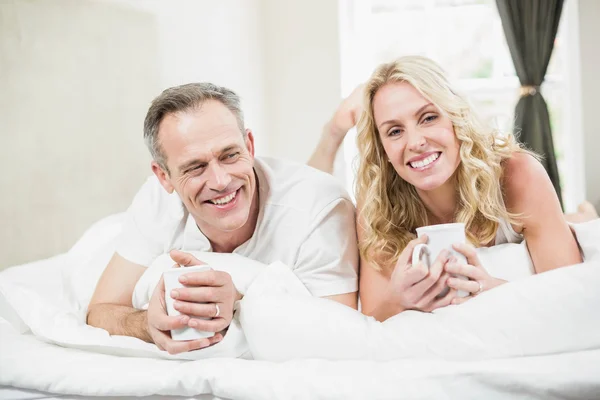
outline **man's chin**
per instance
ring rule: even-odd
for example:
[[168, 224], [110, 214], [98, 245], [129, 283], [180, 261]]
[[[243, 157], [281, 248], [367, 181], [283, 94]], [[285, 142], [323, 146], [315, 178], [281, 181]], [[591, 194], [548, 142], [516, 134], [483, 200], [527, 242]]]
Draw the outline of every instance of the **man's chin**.
[[247, 221], [247, 218], [238, 218], [230, 220], [227, 220], [227, 218], [223, 218], [215, 221], [215, 224], [212, 226], [216, 229], [223, 232], [228, 232], [232, 233], [240, 229], [244, 226]]

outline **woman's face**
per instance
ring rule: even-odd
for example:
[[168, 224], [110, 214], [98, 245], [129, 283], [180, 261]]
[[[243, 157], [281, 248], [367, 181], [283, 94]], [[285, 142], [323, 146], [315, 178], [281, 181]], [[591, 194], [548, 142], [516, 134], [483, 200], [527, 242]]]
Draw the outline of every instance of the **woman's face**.
[[441, 114], [437, 108], [420, 94], [413, 86], [405, 82], [392, 82], [384, 85], [376, 93], [373, 100], [374, 119], [384, 148], [390, 162], [400, 177], [422, 191], [430, 191], [438, 188], [447, 182], [454, 173], [460, 162], [459, 152], [460, 144], [454, 132], [453, 124], [449, 118]]

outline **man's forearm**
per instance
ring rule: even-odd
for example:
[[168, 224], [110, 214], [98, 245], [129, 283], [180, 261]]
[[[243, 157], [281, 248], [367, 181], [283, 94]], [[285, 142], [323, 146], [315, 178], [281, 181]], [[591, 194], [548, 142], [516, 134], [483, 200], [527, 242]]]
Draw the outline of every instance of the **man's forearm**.
[[148, 332], [147, 311], [143, 310], [138, 310], [127, 306], [111, 304], [95, 304], [89, 307], [87, 318], [87, 323], [92, 326], [104, 329], [112, 335], [118, 335], [135, 337], [151, 343], [154, 342]]

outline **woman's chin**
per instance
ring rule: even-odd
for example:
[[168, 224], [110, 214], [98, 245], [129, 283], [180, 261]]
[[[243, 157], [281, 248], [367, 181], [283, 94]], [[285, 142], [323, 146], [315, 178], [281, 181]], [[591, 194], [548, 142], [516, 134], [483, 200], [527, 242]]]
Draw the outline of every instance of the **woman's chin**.
[[413, 184], [417, 190], [427, 192], [436, 190], [443, 186], [449, 179], [441, 179], [437, 177], [427, 177], [429, 178], [419, 180], [418, 182], [414, 182]]

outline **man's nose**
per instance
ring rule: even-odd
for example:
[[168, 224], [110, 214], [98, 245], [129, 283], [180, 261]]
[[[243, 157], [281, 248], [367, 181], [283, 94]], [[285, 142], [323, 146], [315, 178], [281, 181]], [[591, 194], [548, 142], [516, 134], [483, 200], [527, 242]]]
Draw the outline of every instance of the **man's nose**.
[[231, 183], [232, 179], [229, 173], [218, 163], [214, 163], [208, 167], [208, 171], [209, 175], [208, 180], [208, 185], [211, 190], [218, 191], [222, 191]]

